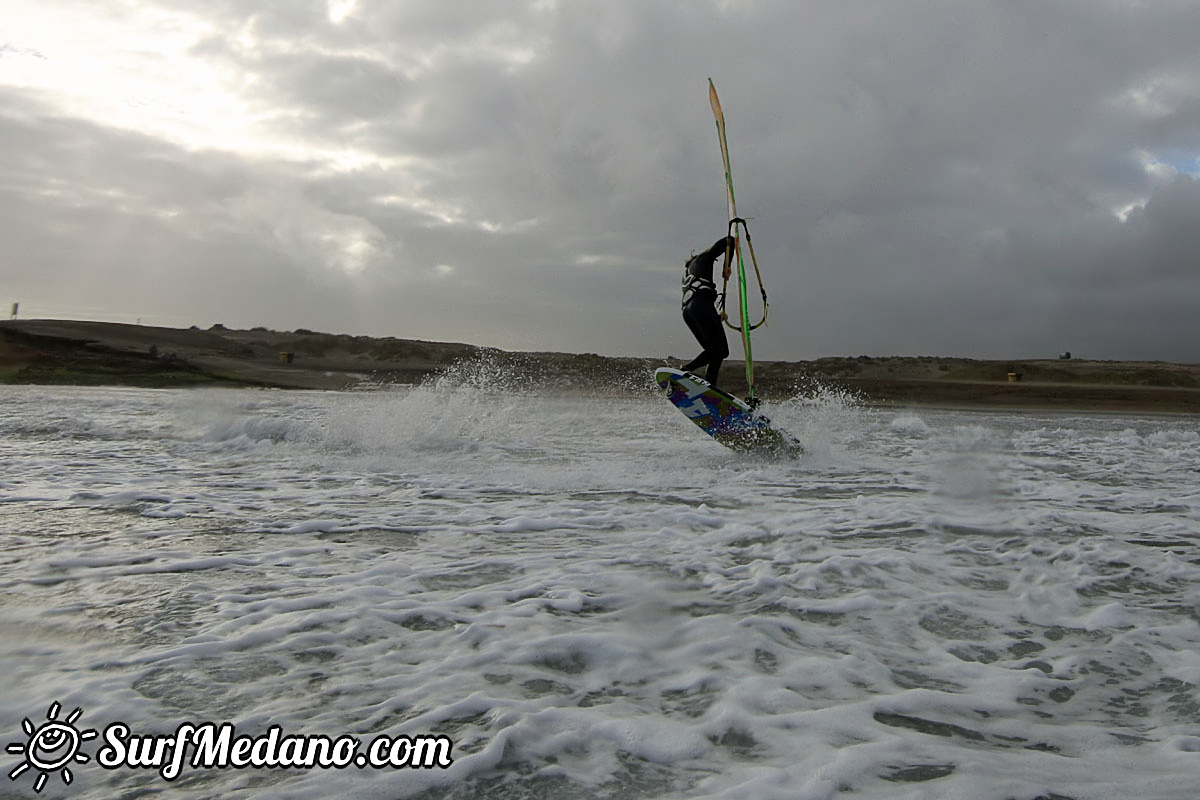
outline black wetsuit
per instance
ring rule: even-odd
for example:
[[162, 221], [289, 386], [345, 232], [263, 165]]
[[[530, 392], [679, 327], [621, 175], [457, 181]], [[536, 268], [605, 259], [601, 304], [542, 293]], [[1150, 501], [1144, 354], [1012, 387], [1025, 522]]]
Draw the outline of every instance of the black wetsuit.
[[729, 356], [729, 348], [722, 321], [716, 309], [717, 293], [713, 275], [714, 262], [717, 257], [726, 253], [730, 237], [722, 237], [707, 250], [693, 257], [687, 262], [683, 279], [682, 315], [685, 322], [703, 349], [699, 356], [681, 368], [692, 373], [698, 367], [707, 365], [706, 380], [716, 387], [722, 362]]

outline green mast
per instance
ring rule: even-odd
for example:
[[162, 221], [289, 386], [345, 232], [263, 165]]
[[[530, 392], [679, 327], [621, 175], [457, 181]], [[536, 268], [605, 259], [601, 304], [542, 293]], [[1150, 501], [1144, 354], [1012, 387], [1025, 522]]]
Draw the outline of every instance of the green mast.
[[[749, 244], [749, 233], [744, 221], [737, 215], [736, 200], [732, 180], [724, 117], [717, 93], [711, 78], [709, 78], [709, 97], [718, 132], [725, 176], [729, 218], [729, 233], [735, 237], [733, 252], [727, 252], [724, 267], [724, 279], [727, 284], [731, 269], [731, 256], [736, 252], [737, 268], [737, 280], [740, 315], [740, 325], [731, 327], [740, 331], [744, 350], [748, 397], [755, 397], [753, 357], [750, 333], [757, 325], [751, 326], [748, 322], [747, 284], [738, 225], [746, 230], [746, 237]], [[764, 290], [764, 322], [766, 307]], [[753, 259], [753, 249], [751, 244], [751, 256]]]

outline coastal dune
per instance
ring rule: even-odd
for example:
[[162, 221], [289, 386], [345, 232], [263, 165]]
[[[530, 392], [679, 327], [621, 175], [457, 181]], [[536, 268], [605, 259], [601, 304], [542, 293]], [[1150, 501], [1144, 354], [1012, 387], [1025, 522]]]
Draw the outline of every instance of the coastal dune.
[[[391, 384], [415, 384], [468, 359], [493, 359], [556, 390], [652, 391], [649, 374], [664, 358], [622, 358], [550, 352], [510, 352], [467, 344], [324, 333], [303, 329], [283, 333], [260, 327], [241, 331], [220, 325], [183, 329], [104, 322], [30, 319], [0, 321], [0, 383], [123, 385], [155, 387], [225, 385], [296, 389], [345, 390]], [[983, 360], [947, 357], [881, 357], [859, 356], [788, 362], [756, 362], [756, 387], [767, 398], [795, 397], [827, 387], [847, 392], [866, 403], [1200, 413], [1200, 365], [1070, 359]], [[724, 387], [737, 394], [745, 391], [744, 364], [731, 360], [723, 371]]]

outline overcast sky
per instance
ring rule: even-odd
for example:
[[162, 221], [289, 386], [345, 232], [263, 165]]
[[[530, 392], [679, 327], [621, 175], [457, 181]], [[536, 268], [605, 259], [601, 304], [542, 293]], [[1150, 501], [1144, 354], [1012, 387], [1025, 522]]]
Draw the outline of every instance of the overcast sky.
[[20, 302], [20, 316], [296, 329], [467, 342], [511, 349], [692, 357], [698, 349], [679, 316], [679, 279], [685, 257], [723, 235], [727, 220], [719, 148], [706, 92], [713, 78], [726, 114], [739, 212], [748, 218], [771, 304], [770, 321], [754, 338], [757, 358], [790, 360], [832, 355], [957, 355], [990, 358], [1057, 356], [1200, 362], [1200, 3], [1189, 1], [753, 0], [121, 0], [0, 1], [0, 303]]

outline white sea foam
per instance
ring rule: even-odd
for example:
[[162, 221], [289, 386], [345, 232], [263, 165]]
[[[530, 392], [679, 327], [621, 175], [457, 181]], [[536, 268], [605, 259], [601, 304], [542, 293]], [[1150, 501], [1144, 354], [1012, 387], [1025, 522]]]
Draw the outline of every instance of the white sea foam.
[[[97, 798], [167, 790], [174, 796], [502, 798], [1193, 798], [1200, 773], [1200, 491], [1200, 439], [1194, 418], [871, 410], [833, 392], [806, 393], [767, 410], [810, 446], [803, 460], [759, 460], [723, 450], [657, 396], [597, 400], [540, 394], [519, 376], [482, 361], [425, 386], [356, 394], [0, 388], [0, 508], [5, 544], [0, 561], [1, 722], [12, 741], [54, 701], [83, 709], [83, 726], [122, 721], [143, 732], [171, 732], [181, 721], [230, 721], [250, 735], [277, 724], [291, 734], [446, 734], [455, 744], [449, 771], [196, 771], [168, 787], [157, 773], [79, 765], [64, 797]], [[5, 788], [16, 796], [33, 796], [28, 774]]]

